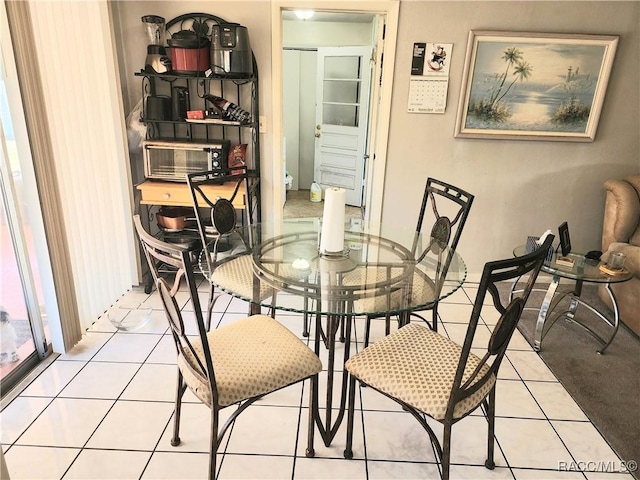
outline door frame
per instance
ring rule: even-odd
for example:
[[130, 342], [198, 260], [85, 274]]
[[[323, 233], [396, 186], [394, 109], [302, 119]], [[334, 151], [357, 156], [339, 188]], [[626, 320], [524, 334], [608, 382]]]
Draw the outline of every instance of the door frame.
[[[378, 38], [375, 46], [376, 62], [372, 75], [374, 80], [370, 94], [371, 101], [367, 152], [370, 157], [366, 170], [365, 195], [366, 215], [365, 219], [377, 223], [381, 222], [387, 155], [387, 151], [396, 46], [399, 9], [399, 0], [384, 0], [364, 2], [358, 1], [333, 1], [311, 0], [304, 2], [304, 8], [318, 11], [340, 13], [340, 12], [377, 14], [385, 20], [384, 39], [384, 71], [381, 64], [382, 48], [382, 28], [378, 28]], [[282, 98], [282, 49], [283, 45], [282, 22], [282, 11], [300, 9], [300, 2], [293, 0], [278, 0], [271, 3], [272, 27], [272, 112], [273, 134], [271, 163], [273, 195], [270, 203], [265, 203], [267, 217], [276, 222], [283, 221], [283, 195], [281, 184], [284, 179], [282, 156], [283, 115]], [[376, 80], [382, 78], [382, 85]], [[265, 161], [265, 169], [270, 168]]]

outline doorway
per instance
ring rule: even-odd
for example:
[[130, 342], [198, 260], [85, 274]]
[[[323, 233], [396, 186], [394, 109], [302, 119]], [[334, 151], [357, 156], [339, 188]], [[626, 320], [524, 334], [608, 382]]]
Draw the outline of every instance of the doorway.
[[21, 95], [13, 53], [13, 46], [5, 10], [3, 5], [0, 9], [0, 48], [3, 60], [3, 74], [0, 78], [0, 266], [0, 370], [0, 390], [5, 394], [51, 352], [50, 343], [49, 319], [57, 317], [57, 303], [53, 294], [51, 269], [44, 232], [44, 227], [31, 156]]
[[[305, 8], [314, 9], [312, 17], [305, 20], [295, 20], [295, 2], [274, 2], [272, 11], [273, 107], [273, 180], [274, 188], [271, 205], [268, 198], [265, 202], [271, 209], [270, 215], [276, 222], [286, 214], [287, 203], [294, 196], [306, 201], [311, 182], [318, 179], [319, 171], [315, 164], [318, 128], [322, 124], [316, 117], [316, 86], [318, 82], [318, 50], [326, 47], [345, 46], [367, 46], [373, 52], [365, 63], [373, 65], [367, 106], [372, 106], [365, 119], [366, 133], [360, 158], [363, 164], [361, 172], [350, 179], [340, 178], [347, 182], [360, 182], [365, 188], [358, 190], [359, 202], [349, 202], [364, 206], [360, 216], [368, 220], [379, 221], [381, 216], [390, 105], [399, 2], [392, 1], [353, 2], [308, 2]], [[354, 111], [360, 107], [359, 101], [337, 100], [344, 107], [351, 102]], [[298, 64], [293, 70], [300, 78], [292, 78], [290, 67], [292, 59]], [[313, 93], [304, 90], [310, 86], [314, 87]], [[385, 68], [381, 69], [383, 51]], [[336, 183], [323, 182], [325, 187]], [[292, 131], [291, 124], [299, 128]], [[298, 192], [295, 196], [287, 192]]]

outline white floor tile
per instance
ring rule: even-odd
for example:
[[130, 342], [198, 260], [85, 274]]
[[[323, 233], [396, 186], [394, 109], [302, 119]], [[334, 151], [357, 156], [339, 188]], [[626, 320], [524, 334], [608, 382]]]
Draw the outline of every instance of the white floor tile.
[[176, 365], [154, 364], [145, 363], [140, 368], [122, 394], [120, 398], [124, 400], [155, 401], [174, 402], [176, 393], [177, 369]]
[[121, 297], [116, 301], [115, 306], [119, 308], [127, 308], [134, 309], [139, 307], [142, 303], [148, 299], [149, 295], [145, 293], [142, 289], [133, 289]]
[[220, 467], [219, 479], [276, 479], [291, 478], [291, 474], [293, 467], [294, 458], [290, 456], [244, 455], [229, 454], [225, 454]]
[[[457, 423], [453, 425], [451, 441], [451, 463], [456, 464], [475, 465], [483, 468], [487, 458], [488, 424], [484, 416], [468, 416]], [[496, 466], [503, 467], [508, 465], [503, 455], [497, 441], [494, 446], [494, 461]], [[442, 426], [434, 421], [428, 420], [433, 429], [438, 434], [438, 438], [442, 441]], [[437, 424], [438, 429], [434, 428]]]
[[527, 468], [558, 469], [558, 462], [569, 457], [569, 453], [548, 421], [542, 420], [516, 419], [510, 418], [496, 418], [496, 437], [510, 466], [514, 468]]
[[373, 410], [403, 412], [402, 406], [392, 400], [384, 395], [369, 387], [360, 387], [360, 394], [362, 401], [362, 408], [366, 410]]
[[44, 396], [53, 397], [57, 395], [87, 363], [80, 361], [55, 361], [43, 372], [23, 391], [21, 395], [26, 396]]
[[549, 419], [566, 420], [588, 421], [587, 417], [569, 394], [560, 383], [542, 382], [526, 381], [528, 387], [546, 415]]
[[89, 362], [63, 390], [60, 394], [61, 397], [86, 398], [117, 399], [131, 380], [140, 366], [138, 364], [128, 363]]
[[524, 382], [517, 380], [502, 380], [497, 383], [496, 390], [496, 416], [508, 417], [531, 418], [545, 419], [544, 414], [527, 388]]
[[326, 458], [313, 458], [297, 457], [294, 478], [295, 479], [354, 479], [358, 478], [362, 479], [366, 478], [365, 462], [361, 460], [355, 459], [351, 460]]
[[[294, 455], [296, 444], [296, 435], [300, 413], [300, 409], [287, 407], [268, 407], [254, 404], [242, 413], [236, 420], [230, 435], [226, 453], [237, 453], [242, 454], [259, 452], [270, 455]], [[306, 415], [302, 421], [306, 424]]]
[[438, 312], [441, 322], [450, 323], [455, 323], [468, 324], [472, 314], [473, 306], [469, 303], [464, 304], [460, 303], [452, 303], [440, 302], [438, 306]]
[[52, 400], [51, 398], [38, 398], [19, 396], [3, 409], [0, 415], [0, 442], [4, 445], [14, 443], [17, 439], [46, 407], [47, 407]]
[[124, 480], [136, 478], [139, 478], [151, 454], [150, 452], [141, 452], [110, 450], [98, 450], [84, 449], [73, 463], [63, 478], [81, 480], [92, 479], [115, 480], [120, 479]]
[[518, 350], [531, 351], [531, 346], [530, 344], [520, 331], [516, 329], [513, 334], [508, 346], [509, 350]]
[[69, 448], [36, 447], [26, 446], [13, 446], [5, 455], [7, 466], [9, 471], [9, 475], [12, 480], [32, 480], [36, 479], [41, 480], [56, 480], [60, 479], [79, 452], [79, 449]]
[[110, 333], [92, 332], [87, 332], [79, 343], [74, 346], [70, 351], [60, 356], [57, 361], [69, 360], [88, 361], [92, 359], [95, 355], [111, 338], [114, 335]]
[[511, 469], [516, 480], [584, 480], [584, 476], [578, 472], [565, 472], [556, 470], [522, 469]]
[[[427, 434], [409, 412], [380, 412], [364, 411], [364, 417], [365, 429], [364, 434], [368, 459], [375, 460], [394, 460], [428, 462], [435, 462], [436, 460]], [[355, 452], [357, 444], [354, 437], [354, 458], [363, 458]], [[345, 440], [337, 439], [342, 442]]]
[[[521, 380], [519, 375], [511, 363], [508, 358], [504, 357], [500, 366], [498, 373], [498, 379]], [[484, 352], [477, 351], [473, 352], [477, 355], [480, 355]]]
[[[256, 402], [255, 405], [270, 406], [301, 407], [303, 388], [303, 383], [299, 382], [295, 384], [267, 395]], [[304, 385], [306, 389], [310, 389], [310, 381], [305, 381]], [[308, 401], [302, 406], [308, 406]]]
[[[562, 439], [575, 461], [585, 464], [592, 462], [619, 466], [619, 461], [618, 457], [594, 426], [590, 423], [586, 422], [558, 421], [552, 421], [551, 423]], [[563, 459], [570, 463], [573, 458], [568, 457]]]
[[153, 348], [151, 353], [145, 363], [177, 365], [177, 358], [176, 347], [173, 339], [172, 334], [165, 334]]
[[[588, 480], [633, 480], [638, 477], [634, 477], [631, 473], [622, 473], [613, 473], [613, 470], [610, 470], [610, 465], [606, 465], [601, 468], [606, 470], [599, 472], [590, 472], [588, 471], [584, 473], [587, 479]], [[636, 470], [634, 467], [634, 473]]]
[[[468, 325], [464, 324], [446, 323], [442, 325], [444, 330], [438, 332], [444, 335], [445, 333], [453, 341], [459, 345], [463, 345], [464, 343]], [[478, 323], [474, 337], [472, 347], [486, 350], [491, 334], [488, 328], [483, 323]]]
[[207, 478], [209, 466], [209, 455], [205, 453], [180, 453], [154, 452], [150, 461], [141, 478], [144, 480], [174, 480], [178, 479], [185, 480], [203, 480]]
[[173, 411], [173, 405], [169, 403], [122, 401], [118, 401], [114, 406], [87, 443], [87, 447], [100, 449], [113, 448], [152, 451], [155, 447]]
[[[493, 305], [484, 305], [481, 311], [481, 318], [487, 325], [491, 326], [495, 326], [502, 315], [497, 310]], [[486, 297], [490, 299], [490, 296]]]
[[160, 335], [129, 333], [116, 333], [113, 336], [94, 357], [94, 361], [103, 362], [131, 362], [142, 363], [151, 352], [161, 338]]
[[557, 382], [556, 378], [538, 355], [537, 353], [532, 350], [530, 351], [507, 351], [506, 356], [511, 362], [514, 367], [523, 380], [532, 380]]
[[[205, 453], [209, 452], [211, 424], [210, 410], [207, 406], [201, 403], [187, 403], [183, 402], [181, 409], [179, 436], [181, 443], [176, 446], [171, 446], [171, 440], [173, 436], [174, 420], [173, 415], [161, 437], [156, 449], [158, 451], [173, 452], [190, 452]], [[223, 426], [233, 411], [231, 406], [220, 411], [219, 428]], [[229, 434], [227, 433], [218, 452], [223, 452], [227, 442]]]
[[22, 445], [72, 447], [83, 447], [98, 425], [102, 420], [114, 401], [106, 400], [78, 399], [66, 398], [56, 398], [51, 403], [25, 432], [17, 442]]
[[[416, 479], [420, 478], [431, 479], [435, 479], [440, 478], [438, 467], [435, 463], [417, 463], [385, 461], [367, 461], [367, 468], [369, 476], [368, 478], [372, 480], [397, 479]], [[358, 477], [350, 478], [364, 478], [364, 476]]]
[[466, 479], [470, 480], [499, 479], [513, 479], [513, 476], [509, 468], [497, 466], [492, 471], [483, 466], [452, 465], [450, 469], [450, 478], [460, 480]]

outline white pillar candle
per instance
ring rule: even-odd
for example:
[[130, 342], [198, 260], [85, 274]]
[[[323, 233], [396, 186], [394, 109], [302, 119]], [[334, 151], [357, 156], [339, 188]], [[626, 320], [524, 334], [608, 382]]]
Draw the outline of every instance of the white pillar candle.
[[343, 251], [344, 247], [345, 198], [345, 190], [340, 188], [333, 187], [325, 190], [325, 201], [323, 215], [323, 222], [321, 231], [320, 248], [320, 253], [339, 253]]

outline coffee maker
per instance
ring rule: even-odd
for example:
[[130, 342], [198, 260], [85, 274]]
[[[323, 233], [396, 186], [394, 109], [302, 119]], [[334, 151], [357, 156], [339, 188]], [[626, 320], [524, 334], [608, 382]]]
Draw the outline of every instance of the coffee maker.
[[147, 54], [145, 62], [145, 71], [148, 73], [165, 73], [171, 71], [172, 67], [170, 58], [167, 56], [165, 47], [163, 46], [165, 38], [165, 18], [155, 15], [144, 15], [141, 20], [142, 20], [149, 43], [147, 47]]

